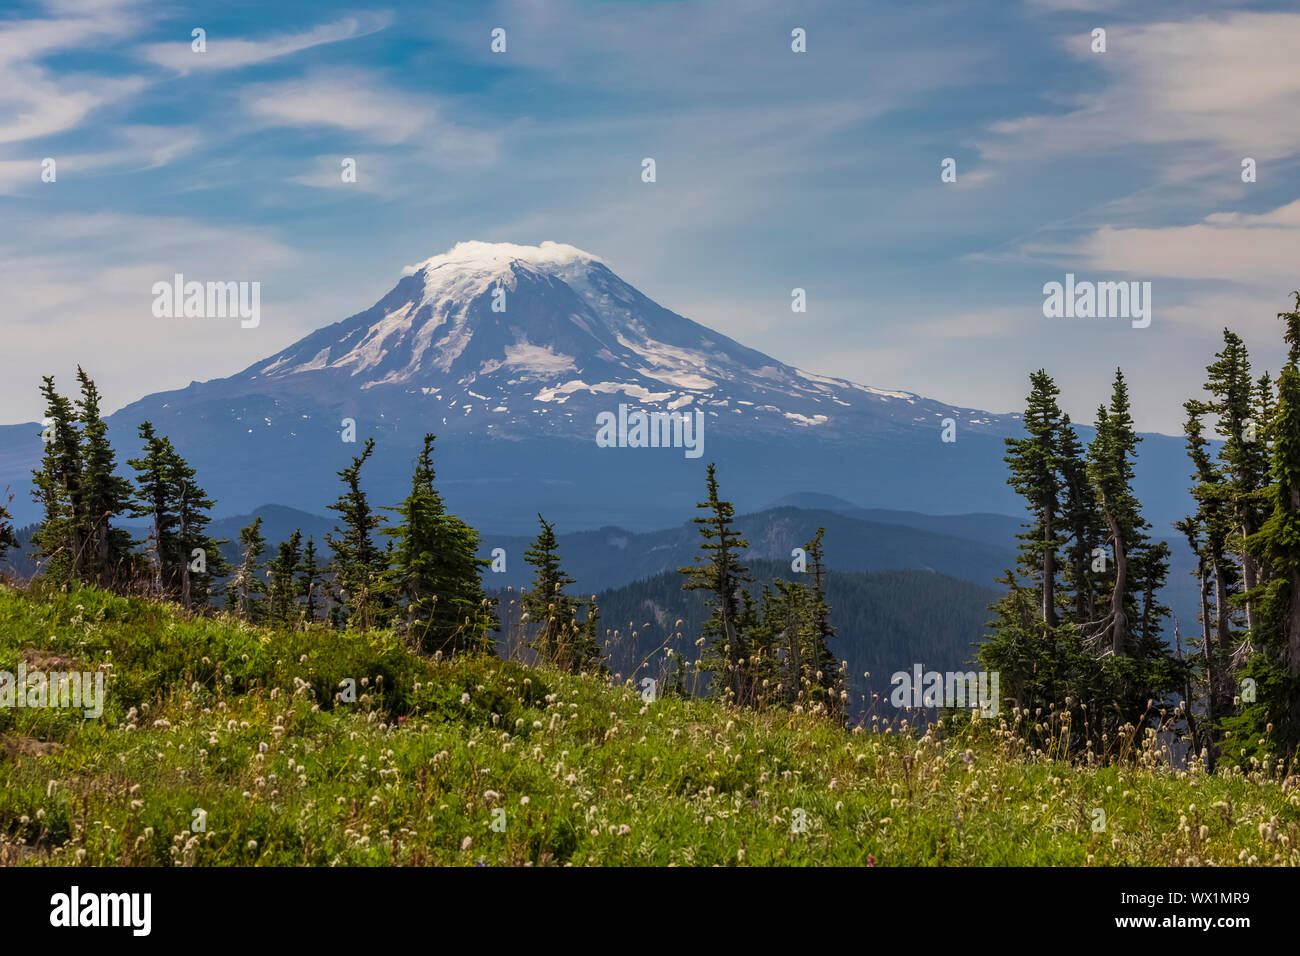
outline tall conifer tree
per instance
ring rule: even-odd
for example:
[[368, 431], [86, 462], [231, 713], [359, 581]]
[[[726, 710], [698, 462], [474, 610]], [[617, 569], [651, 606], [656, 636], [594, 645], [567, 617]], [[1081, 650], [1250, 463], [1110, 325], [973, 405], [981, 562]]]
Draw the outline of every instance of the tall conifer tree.
[[316, 622], [322, 603], [321, 589], [322, 581], [313, 539], [309, 537], [304, 547], [296, 594], [303, 599], [304, 620], [310, 625]]
[[1270, 426], [1273, 482], [1268, 490], [1269, 515], [1248, 542], [1249, 553], [1260, 560], [1269, 573], [1249, 595], [1257, 604], [1257, 619], [1250, 633], [1250, 653], [1236, 679], [1254, 691], [1254, 700], [1239, 694], [1240, 712], [1222, 723], [1230, 736], [1224, 747], [1240, 764], [1262, 752], [1294, 762], [1300, 757], [1300, 292], [1296, 293], [1295, 311], [1278, 313], [1285, 324], [1284, 338], [1289, 347], [1289, 360], [1279, 376], [1275, 413]]
[[545, 663], [555, 664], [561, 655], [567, 631], [570, 627], [578, 606], [578, 600], [564, 593], [564, 588], [577, 582], [563, 570], [553, 526], [539, 514], [540, 532], [524, 555], [524, 560], [535, 569], [534, 586], [523, 595], [523, 606], [536, 630], [531, 645]]
[[677, 569], [686, 577], [683, 590], [699, 590], [707, 592], [711, 613], [703, 628], [704, 637], [713, 639], [705, 660], [706, 668], [713, 672], [715, 692], [734, 705], [747, 706], [754, 701], [757, 689], [751, 667], [739, 593], [743, 584], [749, 582], [748, 569], [740, 563], [740, 552], [749, 546], [734, 525], [734, 505], [719, 498], [715, 464], [710, 463], [707, 470], [707, 499], [696, 507], [707, 511], [707, 515], [693, 519], [703, 539], [699, 549], [706, 555], [704, 562], [697, 556], [695, 565]]
[[301, 530], [295, 530], [288, 540], [279, 544], [276, 556], [268, 565], [269, 580], [268, 589], [267, 616], [271, 623], [283, 626], [294, 625], [297, 620], [298, 575], [301, 564]]
[[33, 499], [43, 507], [43, 518], [34, 536], [43, 577], [65, 587], [79, 577], [83, 543], [78, 522], [81, 478], [80, 439], [75, 410], [71, 402], [57, 392], [53, 377], [44, 376], [41, 391], [47, 402], [42, 434], [45, 449], [40, 467], [33, 472]]
[[1057, 623], [1056, 584], [1058, 569], [1057, 554], [1062, 545], [1060, 522], [1062, 482], [1059, 454], [1062, 413], [1056, 401], [1060, 391], [1045, 370], [1041, 369], [1031, 375], [1031, 390], [1023, 420], [1027, 436], [1022, 439], [1005, 439], [1008, 453], [1005, 459], [1012, 473], [1008, 483], [1027, 500], [1033, 521], [1021, 535], [1020, 560], [1027, 575], [1038, 583], [1041, 614], [1045, 626], [1052, 627]]
[[115, 474], [115, 456], [107, 437], [107, 426], [101, 417], [99, 390], [82, 368], [78, 367], [77, 373], [82, 395], [76, 406], [81, 430], [80, 455], [82, 473], [80, 481], [77, 521], [82, 541], [81, 578], [88, 582], [111, 588], [130, 579], [132, 568], [132, 539], [126, 531], [113, 525], [113, 521], [122, 517], [128, 511], [131, 494], [131, 483]]
[[432, 459], [435, 436], [427, 434], [416, 463], [410, 492], [405, 500], [391, 510], [397, 515], [393, 527], [383, 532], [391, 537], [392, 556], [388, 579], [398, 599], [400, 615], [417, 648], [428, 653], [484, 652], [491, 648], [490, 633], [497, 625], [481, 583], [480, 570], [491, 563], [478, 557], [479, 533], [448, 510], [434, 485], [435, 473]]
[[373, 536], [382, 525], [382, 517], [373, 512], [360, 483], [361, 469], [374, 451], [374, 439], [368, 439], [360, 456], [354, 457], [350, 465], [337, 473], [346, 486], [336, 503], [327, 506], [340, 515], [340, 523], [326, 539], [333, 553], [332, 568], [349, 624], [363, 630], [383, 623], [386, 609], [384, 578], [386, 570], [385, 555]]

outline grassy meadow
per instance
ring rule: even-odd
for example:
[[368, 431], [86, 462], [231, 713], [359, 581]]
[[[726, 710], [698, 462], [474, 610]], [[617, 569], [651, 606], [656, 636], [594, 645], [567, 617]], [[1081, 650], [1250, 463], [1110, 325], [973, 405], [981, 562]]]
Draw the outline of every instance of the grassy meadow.
[[105, 670], [107, 701], [99, 720], [66, 709], [0, 708], [0, 864], [71, 866], [712, 865], [1300, 865], [1300, 789], [1267, 766], [1215, 776], [1169, 769], [1154, 738], [1137, 740], [1123, 765], [1082, 767], [1024, 747], [999, 718], [953, 731], [942, 723], [917, 733], [894, 725], [844, 730], [813, 714], [735, 712], [710, 701], [666, 697], [647, 704], [627, 680], [565, 674], [488, 657], [448, 660], [420, 658], [389, 632], [271, 631], [224, 617], [188, 617], [174, 606], [90, 590], [32, 595], [0, 584], [0, 670]]

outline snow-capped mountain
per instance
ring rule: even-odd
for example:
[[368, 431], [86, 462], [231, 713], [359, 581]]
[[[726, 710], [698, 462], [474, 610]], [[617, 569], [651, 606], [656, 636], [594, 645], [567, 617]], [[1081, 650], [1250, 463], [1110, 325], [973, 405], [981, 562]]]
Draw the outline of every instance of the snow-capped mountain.
[[1014, 415], [995, 422], [995, 416], [944, 406], [905, 392], [885, 391], [797, 370], [662, 307], [619, 278], [600, 258], [571, 246], [549, 242], [536, 246], [466, 242], [409, 268], [395, 288], [371, 308], [317, 332], [228, 381], [251, 391], [273, 387], [342, 397], [390, 417], [414, 409], [446, 434], [476, 433], [520, 439], [558, 432], [590, 439], [596, 411], [627, 403], [650, 409], [704, 411], [712, 428], [785, 433], [796, 427], [815, 430], [827, 437], [849, 437], [868, 420], [875, 428], [929, 424], [937, 430], [943, 417], [953, 416], [963, 426], [1009, 433], [1017, 428]]
[[[470, 520], [501, 534], [534, 530], [538, 510], [572, 530], [614, 524], [636, 529], [676, 524], [694, 512], [707, 462], [717, 462], [724, 493], [742, 507], [755, 507], [788, 493], [815, 491], [882, 507], [937, 513], [972, 511], [1019, 513], [1020, 504], [1006, 486], [1003, 437], [1020, 433], [1019, 415], [996, 415], [801, 371], [664, 308], [618, 277], [600, 257], [551, 241], [535, 246], [466, 242], [406, 269], [393, 290], [365, 311], [321, 329], [236, 375], [145, 397], [108, 419], [120, 462], [136, 453], [138, 424], [148, 419], [192, 462], [222, 515], [244, 513], [270, 501], [318, 513], [339, 494], [336, 474], [371, 436], [378, 444], [364, 477], [376, 505], [395, 503], [408, 489], [411, 461], [425, 432], [436, 433], [438, 478], [451, 504]], [[704, 423], [699, 458], [673, 448], [609, 447], [596, 443], [598, 415], [618, 414], [619, 408], [685, 414]], [[41, 452], [37, 426], [0, 426], [0, 484], [18, 492], [13, 511], [20, 522], [36, 519], [26, 491]], [[1181, 487], [1183, 452], [1175, 439], [1152, 435], [1144, 446], [1139, 478]], [[1152, 505], [1153, 521], [1176, 518], [1182, 503]], [[941, 441], [944, 419], [954, 420], [956, 442]], [[348, 443], [347, 419], [354, 423], [356, 443]], [[93, 375], [93, 357], [78, 357]]]

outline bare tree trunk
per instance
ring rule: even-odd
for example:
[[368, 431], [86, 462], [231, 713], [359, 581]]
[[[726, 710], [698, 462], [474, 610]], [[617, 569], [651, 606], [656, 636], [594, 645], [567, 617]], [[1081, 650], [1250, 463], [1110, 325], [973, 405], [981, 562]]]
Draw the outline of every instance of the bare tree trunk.
[[153, 558], [152, 562], [154, 573], [153, 589], [155, 596], [160, 595], [162, 591], [162, 556], [158, 517], [155, 512], [153, 529], [151, 536], [153, 543]]
[[238, 615], [242, 618], [247, 618], [248, 608], [249, 583], [251, 576], [249, 565], [251, 552], [246, 550], [238, 573], [236, 590]]
[[1225, 577], [1225, 564], [1222, 557], [1215, 557], [1214, 568], [1216, 583], [1216, 638], [1218, 649], [1226, 657], [1231, 651], [1231, 641], [1228, 586]]
[[1055, 590], [1056, 556], [1051, 543], [1053, 528], [1053, 515], [1050, 510], [1045, 512], [1043, 533], [1044, 541], [1042, 596], [1042, 615], [1044, 623], [1049, 627], [1054, 627], [1057, 621], [1055, 607]]
[[80, 531], [76, 529], [74, 524], [69, 537], [72, 554], [72, 568], [73, 576], [79, 580], [84, 576], [84, 557], [83, 552], [84, 542]]
[[[1290, 583], [1287, 646], [1287, 673], [1293, 677], [1300, 676], [1300, 569], [1293, 568], [1290, 575]], [[1290, 492], [1292, 510], [1300, 510], [1300, 488], [1291, 487]]]
[[1210, 647], [1211, 639], [1209, 609], [1209, 588], [1207, 576], [1205, 570], [1205, 562], [1203, 558], [1199, 563], [1198, 575], [1199, 579], [1199, 595], [1201, 615], [1202, 643], [1203, 650]]
[[186, 513], [184, 495], [181, 500], [180, 518], [181, 578], [181, 593], [182, 605], [187, 611], [191, 609], [190, 558], [186, 548], [187, 537], [185, 517]]
[[[1248, 592], [1254, 589], [1259, 580], [1258, 569], [1257, 559], [1245, 549], [1245, 543], [1254, 530], [1247, 515], [1241, 515], [1241, 527], [1243, 547], [1243, 572], [1245, 587]], [[1256, 633], [1256, 617], [1253, 599], [1247, 599], [1245, 606], [1247, 627], [1252, 635]]]
[[1112, 516], [1107, 515], [1106, 519], [1111, 533], [1116, 569], [1115, 583], [1111, 598], [1111, 619], [1112, 652], [1117, 656], [1124, 654], [1128, 625], [1123, 605], [1127, 574], [1127, 560], [1124, 543], [1118, 525]]
[[[1218, 693], [1217, 688], [1221, 681], [1217, 666], [1218, 662], [1211, 652], [1212, 640], [1210, 625], [1209, 596], [1209, 585], [1206, 573], [1206, 563], [1203, 558], [1199, 563], [1199, 591], [1202, 627], [1202, 651], [1206, 665], [1206, 678], [1207, 700], [1206, 710], [1207, 726], [1213, 727], [1218, 715]], [[1213, 747], [1211, 742], [1211, 762], [1213, 759]]]

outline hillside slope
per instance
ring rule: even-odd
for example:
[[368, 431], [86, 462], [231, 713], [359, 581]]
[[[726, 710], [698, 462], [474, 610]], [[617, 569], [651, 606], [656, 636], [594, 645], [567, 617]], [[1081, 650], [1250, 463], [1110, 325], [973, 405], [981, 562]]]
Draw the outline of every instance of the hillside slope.
[[[974, 656], [976, 643], [983, 640], [992, 614], [987, 608], [999, 597], [996, 591], [935, 573], [914, 571], [834, 572], [826, 576], [826, 593], [837, 634], [830, 647], [838, 659], [848, 662], [847, 679], [853, 715], [871, 712], [873, 693], [888, 697], [891, 673], [910, 670], [915, 663], [940, 671], [964, 669]], [[669, 671], [671, 664], [664, 651], [697, 657], [692, 645], [709, 613], [702, 592], [682, 590], [682, 575], [673, 570], [596, 595], [611, 668], [627, 676], [644, 660], [652, 677]], [[755, 595], [773, 579], [800, 580], [801, 576], [790, 572], [789, 563], [762, 561], [749, 563]]]
[[[807, 715], [737, 713], [703, 701], [663, 699], [647, 704], [631, 689], [489, 659], [444, 662], [415, 658], [386, 634], [271, 633], [221, 619], [189, 621], [166, 607], [85, 590], [39, 600], [0, 586], [0, 671], [25, 660], [33, 667], [111, 667], [106, 710], [98, 721], [50, 709], [0, 708], [0, 862], [39, 865], [864, 865], [1163, 865], [1300, 863], [1300, 796], [1257, 774], [1210, 778], [1173, 772], [1144, 757], [1131, 766], [1089, 770], [1018, 752], [1014, 742], [988, 733], [970, 741], [845, 731]], [[336, 687], [348, 678], [357, 681], [357, 701], [338, 701]], [[1106, 811], [1105, 833], [1092, 832], [1096, 808]]]

